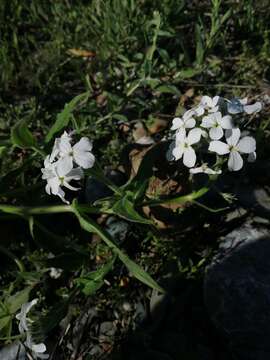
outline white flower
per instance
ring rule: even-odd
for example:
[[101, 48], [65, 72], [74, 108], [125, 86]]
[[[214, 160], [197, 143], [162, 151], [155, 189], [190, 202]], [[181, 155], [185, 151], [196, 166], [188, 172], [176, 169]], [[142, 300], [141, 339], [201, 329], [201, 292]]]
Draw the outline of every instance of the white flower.
[[255, 112], [259, 112], [262, 108], [262, 106], [261, 102], [257, 102], [251, 105], [247, 105], [248, 99], [246, 98], [242, 99], [234, 98], [236, 99], [228, 100], [227, 101], [227, 108], [228, 112], [232, 114], [236, 114], [240, 113], [245, 112], [248, 114], [251, 114]]
[[52, 267], [48, 270], [50, 270], [49, 275], [50, 277], [54, 279], [58, 279], [62, 274], [63, 270], [59, 268], [56, 268]]
[[91, 152], [92, 148], [92, 144], [87, 137], [82, 137], [79, 142], [72, 146], [68, 138], [61, 138], [57, 145], [59, 150], [59, 165], [62, 169], [62, 171], [66, 172], [70, 171], [73, 167], [73, 161], [78, 165], [84, 169], [90, 168], [94, 165], [95, 159], [94, 155]]
[[174, 156], [175, 160], [177, 160], [183, 157], [183, 161], [184, 165], [188, 167], [192, 167], [195, 165], [196, 161], [196, 154], [193, 148], [192, 149], [192, 145], [200, 141], [201, 136], [202, 132], [200, 128], [195, 128], [191, 130], [190, 131], [187, 137], [186, 137], [185, 133], [180, 132], [176, 134], [175, 147], [172, 152], [173, 156]]
[[42, 179], [47, 180], [47, 184], [45, 189], [47, 193], [59, 196], [65, 203], [69, 202], [64, 198], [65, 194], [61, 187], [63, 186], [71, 190], [76, 191], [80, 189], [73, 187], [68, 183], [73, 180], [79, 181], [83, 176], [83, 170], [79, 167], [67, 171], [68, 169], [62, 166], [58, 161], [54, 163], [50, 163], [49, 155], [47, 156], [44, 162], [44, 168], [40, 170], [43, 172]]
[[34, 305], [36, 305], [38, 301], [38, 299], [34, 299], [30, 302], [26, 303], [21, 306], [21, 311], [16, 315], [16, 319], [20, 320], [19, 321], [19, 325], [18, 326], [21, 334], [29, 330], [28, 325], [28, 324], [32, 322], [27, 316], [28, 313]]
[[240, 139], [241, 134], [240, 129], [236, 128], [236, 129], [229, 130], [225, 133], [227, 144], [223, 142], [219, 141], [211, 141], [209, 147], [209, 151], [213, 151], [220, 155], [229, 154], [228, 167], [230, 171], [237, 171], [241, 169], [243, 165], [243, 160], [240, 153], [249, 154], [254, 153], [256, 149], [256, 140], [252, 137], [246, 136]]
[[49, 357], [49, 355], [43, 354], [46, 350], [46, 348], [45, 344], [41, 343], [40, 344], [36, 344], [32, 341], [32, 337], [29, 331], [29, 324], [33, 322], [28, 316], [27, 316], [32, 307], [36, 305], [38, 301], [38, 299], [34, 299], [30, 302], [26, 303], [21, 306], [21, 310], [16, 316], [16, 317], [19, 321], [19, 325], [18, 325], [20, 333], [23, 334], [27, 333], [26, 334], [26, 339], [25, 343], [24, 343], [27, 348], [30, 349], [35, 359], [39, 358], [44, 359], [50, 358]]
[[173, 119], [173, 123], [171, 129], [172, 130], [177, 130], [180, 132], [184, 132], [184, 134], [186, 130], [184, 129], [190, 128], [194, 128], [196, 124], [196, 120], [192, 117], [197, 114], [192, 109], [185, 112], [182, 118], [177, 117]]
[[32, 356], [36, 359], [48, 359], [49, 357], [49, 355], [48, 354], [44, 354], [46, 350], [46, 345], [43, 343], [35, 344], [32, 339], [31, 335], [28, 332], [27, 337], [25, 343], [24, 343], [27, 348], [32, 351], [31, 352]]
[[207, 109], [209, 113], [213, 113], [217, 111], [219, 107], [218, 104], [220, 97], [218, 96], [214, 96], [216, 97], [212, 98], [208, 96], [203, 96], [198, 106], [194, 109], [197, 115], [200, 116], [204, 114]]
[[214, 170], [210, 168], [209, 168], [207, 164], [203, 164], [199, 167], [190, 169], [190, 173], [193, 174], [203, 173], [211, 175], [217, 174], [221, 174], [223, 172], [220, 170]]
[[54, 144], [52, 152], [50, 156], [50, 160], [51, 164], [58, 156], [59, 158], [60, 151], [59, 144], [60, 146], [61, 142], [68, 142], [70, 143], [72, 139], [71, 134], [73, 133], [68, 134], [65, 130], [64, 132], [60, 138], [56, 138]]
[[232, 119], [230, 115], [227, 115], [223, 117], [222, 116], [221, 112], [217, 112], [206, 116], [202, 119], [202, 123], [201, 126], [205, 128], [210, 128], [209, 135], [211, 139], [216, 140], [220, 139], [223, 135], [224, 134], [223, 129], [232, 129], [233, 125], [232, 123]]

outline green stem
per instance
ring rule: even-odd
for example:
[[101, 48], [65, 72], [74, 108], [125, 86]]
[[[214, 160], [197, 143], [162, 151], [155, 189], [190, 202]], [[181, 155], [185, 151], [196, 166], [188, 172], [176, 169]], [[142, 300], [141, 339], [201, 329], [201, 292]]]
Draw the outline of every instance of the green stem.
[[211, 208], [197, 201], [193, 200], [192, 203], [210, 212], [215, 213], [216, 213], [230, 209], [231, 208], [227, 207], [216, 209]]
[[0, 337], [0, 341], [11, 340], [21, 339], [23, 336], [23, 334], [19, 334], [19, 335], [10, 336], [6, 337]]
[[35, 152], [39, 154], [44, 158], [48, 155], [42, 150], [34, 146], [32, 148]]
[[164, 204], [184, 204], [187, 202], [193, 202], [195, 198], [196, 199], [199, 198], [209, 191], [209, 189], [208, 187], [204, 187], [197, 191], [195, 191], [189, 194], [172, 198], [162, 199], [154, 199], [146, 201], [141, 204], [141, 206], [152, 206], [150, 207], [158, 206]]
[[35, 215], [51, 214], [56, 213], [71, 212], [73, 211], [70, 205], [57, 205], [53, 206], [35, 207], [24, 207], [9, 205], [0, 205], [0, 211], [7, 213], [21, 216], [26, 217], [30, 215]]

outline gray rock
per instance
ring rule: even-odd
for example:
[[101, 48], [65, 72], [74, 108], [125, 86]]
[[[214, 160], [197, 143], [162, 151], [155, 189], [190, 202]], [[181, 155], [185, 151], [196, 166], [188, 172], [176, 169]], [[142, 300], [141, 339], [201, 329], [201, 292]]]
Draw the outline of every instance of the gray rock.
[[209, 268], [205, 277], [204, 289], [205, 297], [205, 304], [212, 320], [224, 338], [235, 358], [241, 360], [268, 360], [270, 356], [270, 259], [270, 242], [269, 231], [266, 229], [255, 229], [250, 224], [246, 224], [240, 228], [233, 231], [223, 238], [221, 240], [218, 253]]
[[0, 359], [3, 360], [25, 360], [26, 358], [26, 354], [24, 346], [19, 342], [17, 341], [13, 343], [4, 347], [0, 350]]

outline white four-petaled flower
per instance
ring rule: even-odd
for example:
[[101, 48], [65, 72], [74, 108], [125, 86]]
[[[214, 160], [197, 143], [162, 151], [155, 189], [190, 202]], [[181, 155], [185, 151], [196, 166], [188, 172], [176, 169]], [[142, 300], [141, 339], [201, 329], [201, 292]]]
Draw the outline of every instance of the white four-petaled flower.
[[182, 118], [177, 117], [173, 119], [173, 123], [171, 129], [172, 130], [176, 130], [179, 132], [184, 132], [185, 134], [186, 129], [194, 128], [196, 124], [196, 120], [194, 119], [194, 115], [196, 115], [195, 111], [191, 110], [185, 112]]
[[26, 333], [26, 340], [24, 343], [27, 348], [30, 349], [34, 358], [48, 359], [49, 355], [43, 353], [46, 351], [46, 345], [42, 343], [36, 344], [34, 342], [31, 335], [29, 327], [29, 323], [30, 324], [34, 322], [29, 318], [28, 313], [31, 311], [32, 307], [36, 305], [38, 301], [38, 299], [34, 299], [30, 302], [26, 303], [21, 306], [21, 308], [20, 312], [16, 315], [16, 319], [20, 320], [19, 321], [19, 331], [22, 335]]
[[[94, 166], [95, 158], [92, 152], [92, 144], [88, 138], [83, 137], [74, 145], [71, 144], [72, 140], [71, 134], [64, 132], [60, 138], [56, 138], [51, 155], [47, 156], [44, 162], [44, 167], [42, 170], [42, 179], [47, 180], [46, 191], [47, 193], [59, 196], [64, 203], [70, 203], [65, 198], [65, 193], [61, 187], [65, 187], [71, 190], [76, 191], [80, 189], [70, 185], [70, 181], [80, 181], [83, 177], [83, 169], [88, 169]], [[78, 165], [78, 167], [74, 167], [74, 163]]]
[[240, 139], [241, 132], [239, 128], [234, 128], [236, 129], [227, 130], [225, 135], [226, 139], [226, 143], [219, 141], [211, 141], [209, 147], [209, 151], [215, 152], [219, 155], [229, 154], [228, 167], [230, 171], [237, 171], [241, 169], [243, 165], [243, 160], [240, 153], [247, 154], [253, 154], [256, 150], [256, 142], [254, 138], [249, 136], [246, 136]]
[[204, 114], [206, 109], [208, 112], [209, 113], [214, 113], [218, 111], [219, 107], [218, 103], [220, 98], [219, 96], [215, 96], [214, 98], [208, 97], [210, 96], [203, 96], [198, 106], [194, 109], [197, 115], [200, 116]]
[[34, 299], [30, 302], [26, 303], [21, 306], [21, 308], [20, 312], [16, 315], [16, 319], [20, 320], [19, 321], [19, 325], [18, 325], [20, 333], [23, 333], [29, 330], [28, 325], [31, 321], [28, 317], [27, 315], [33, 306], [37, 304], [38, 300], [39, 299]]
[[201, 127], [202, 125], [202, 127], [210, 129], [209, 131], [209, 135], [211, 139], [216, 140], [222, 138], [223, 134], [224, 134], [223, 129], [232, 129], [233, 125], [232, 123], [232, 119], [230, 115], [227, 115], [223, 117], [222, 116], [221, 112], [215, 112], [217, 113], [210, 114], [202, 119]]
[[46, 192], [50, 195], [51, 194], [59, 196], [64, 203], [69, 203], [65, 198], [65, 194], [61, 187], [65, 187], [71, 190], [76, 191], [80, 189], [70, 185], [70, 182], [73, 180], [77, 181], [83, 178], [83, 170], [79, 167], [69, 170], [57, 162], [53, 163], [50, 163], [48, 155], [44, 162], [44, 169], [42, 169], [42, 179], [47, 180], [47, 184], [45, 188]]
[[173, 149], [172, 153], [176, 161], [183, 157], [183, 161], [184, 165], [188, 167], [192, 167], [195, 165], [196, 161], [196, 154], [192, 146], [196, 143], [200, 141], [201, 136], [202, 132], [200, 128], [195, 128], [191, 130], [190, 131], [186, 137], [186, 134], [182, 132], [176, 134], [175, 144], [175, 148]]

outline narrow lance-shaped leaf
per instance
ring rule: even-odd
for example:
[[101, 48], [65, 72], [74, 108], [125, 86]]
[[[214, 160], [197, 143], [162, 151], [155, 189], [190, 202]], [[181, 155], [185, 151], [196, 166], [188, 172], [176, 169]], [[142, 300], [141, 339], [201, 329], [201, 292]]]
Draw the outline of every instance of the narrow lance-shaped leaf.
[[82, 292], [87, 296], [92, 295], [103, 286], [104, 282], [104, 278], [107, 274], [112, 268], [115, 260], [115, 256], [110, 261], [101, 267], [97, 270], [84, 275], [74, 280], [76, 284], [82, 288]]
[[164, 289], [160, 287], [152, 277], [145, 271], [134, 262], [121, 250], [115, 245], [113, 240], [109, 233], [104, 230], [90, 218], [85, 218], [80, 212], [79, 207], [75, 201], [72, 205], [74, 213], [78, 219], [80, 224], [83, 229], [91, 233], [95, 233], [100, 236], [103, 241], [117, 254], [119, 258], [125, 265], [133, 276], [142, 282], [150, 287], [159, 291], [164, 292]]
[[125, 196], [116, 202], [112, 207], [110, 211], [115, 214], [127, 220], [134, 222], [146, 224], [151, 224], [153, 223], [149, 220], [140, 215], [134, 207], [134, 201], [131, 200], [128, 196], [129, 195], [125, 195]]
[[79, 103], [87, 100], [89, 96], [89, 92], [88, 91], [86, 92], [81, 94], [77, 96], [73, 99], [67, 104], [65, 106], [63, 110], [58, 114], [55, 122], [48, 133], [45, 139], [46, 142], [50, 142], [54, 135], [64, 129], [69, 123], [71, 121], [73, 112]]

